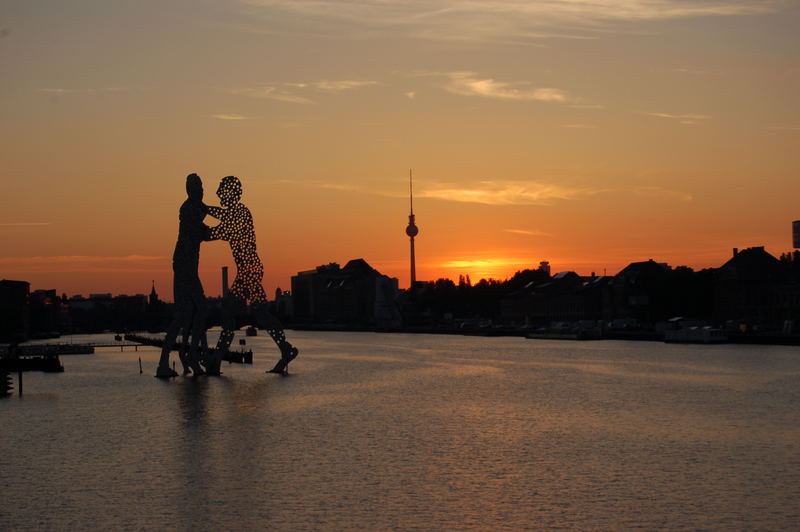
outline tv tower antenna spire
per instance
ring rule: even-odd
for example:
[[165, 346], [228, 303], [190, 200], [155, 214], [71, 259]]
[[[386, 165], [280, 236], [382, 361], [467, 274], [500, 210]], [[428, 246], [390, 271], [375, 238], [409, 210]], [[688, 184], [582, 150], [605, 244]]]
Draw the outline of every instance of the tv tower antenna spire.
[[409, 168], [409, 188], [410, 208], [409, 221], [406, 229], [406, 233], [410, 240], [410, 288], [412, 288], [416, 282], [415, 251], [414, 239], [418, 235], [419, 230], [415, 223], [415, 216], [413, 212], [413, 185], [412, 170]]

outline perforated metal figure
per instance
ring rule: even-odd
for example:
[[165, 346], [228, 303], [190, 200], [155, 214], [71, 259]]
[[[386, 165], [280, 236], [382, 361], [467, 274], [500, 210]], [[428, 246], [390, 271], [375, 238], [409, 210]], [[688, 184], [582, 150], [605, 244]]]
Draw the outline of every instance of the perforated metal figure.
[[218, 373], [222, 355], [228, 350], [234, 334], [233, 309], [236, 300], [256, 306], [259, 327], [265, 328], [280, 350], [281, 358], [273, 369], [268, 372], [285, 373], [289, 362], [297, 356], [298, 350], [286, 340], [283, 328], [279, 321], [266, 310], [267, 297], [262, 286], [263, 272], [263, 265], [257, 253], [255, 232], [251, 212], [244, 204], [240, 203], [242, 192], [241, 182], [234, 176], [227, 176], [221, 180], [217, 193], [222, 207], [207, 206], [209, 215], [220, 220], [220, 224], [210, 229], [209, 240], [223, 240], [229, 242], [237, 269], [235, 278], [229, 290], [229, 298], [225, 305], [225, 316], [222, 330], [217, 346], [216, 365], [213, 361], [206, 365], [206, 370], [209, 374]]
[[[185, 340], [180, 358], [184, 368], [184, 373], [188, 373], [189, 367], [196, 374], [204, 373], [198, 362], [198, 346], [201, 342], [205, 345], [205, 328], [207, 313], [204, 291], [198, 274], [200, 243], [208, 238], [210, 228], [203, 223], [207, 209], [203, 202], [203, 190], [201, 178], [196, 174], [190, 174], [186, 179], [187, 198], [180, 207], [179, 216], [179, 232], [173, 256], [173, 294], [175, 305], [174, 317], [167, 331], [156, 375], [158, 377], [168, 378], [178, 375], [169, 365], [169, 355], [173, 344], [182, 328]], [[191, 332], [191, 345], [187, 351], [185, 343], [189, 332]]]

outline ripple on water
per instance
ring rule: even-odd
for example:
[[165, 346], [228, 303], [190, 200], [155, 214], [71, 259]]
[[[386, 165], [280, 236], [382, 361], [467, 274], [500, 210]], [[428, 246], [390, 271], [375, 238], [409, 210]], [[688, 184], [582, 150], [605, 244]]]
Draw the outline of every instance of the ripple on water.
[[177, 379], [165, 382], [138, 373], [139, 356], [150, 373], [159, 355], [155, 349], [126, 352], [103, 350], [92, 356], [63, 357], [66, 371], [63, 375], [25, 374], [25, 397], [0, 400], [0, 483], [4, 487], [0, 529], [18, 530], [104, 528], [331, 530], [472, 530], [668, 528], [673, 529], [792, 529], [800, 519], [800, 413], [800, 359], [793, 348], [673, 346], [653, 343], [528, 341], [521, 339], [361, 333], [288, 332], [302, 351], [288, 378], [264, 374], [278, 356], [267, 337], [246, 338], [257, 359], [253, 367], [226, 366], [223, 378]]

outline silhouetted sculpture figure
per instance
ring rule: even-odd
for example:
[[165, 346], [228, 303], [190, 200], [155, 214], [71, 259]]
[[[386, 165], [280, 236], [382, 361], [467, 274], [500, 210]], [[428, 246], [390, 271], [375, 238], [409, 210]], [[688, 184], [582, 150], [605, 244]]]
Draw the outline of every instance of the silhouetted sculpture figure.
[[[205, 338], [205, 326], [207, 314], [204, 292], [198, 274], [200, 243], [209, 238], [209, 227], [203, 223], [208, 208], [203, 203], [203, 190], [201, 178], [195, 174], [190, 174], [186, 179], [187, 200], [181, 205], [179, 213], [179, 233], [173, 256], [173, 288], [175, 307], [174, 317], [167, 331], [156, 375], [163, 378], [175, 377], [177, 373], [169, 366], [169, 355], [173, 344], [179, 333], [183, 328], [183, 342], [180, 355], [185, 375], [190, 369], [197, 375], [205, 373], [198, 363], [197, 349], [200, 343], [207, 345]], [[191, 331], [191, 346], [187, 348], [187, 337]]]
[[209, 215], [220, 220], [220, 224], [210, 229], [210, 240], [223, 240], [229, 242], [237, 269], [235, 278], [224, 301], [224, 321], [214, 358], [205, 363], [207, 374], [219, 374], [219, 365], [234, 336], [234, 325], [233, 310], [239, 302], [248, 303], [256, 306], [258, 326], [266, 330], [281, 351], [281, 358], [270, 372], [286, 374], [288, 363], [297, 356], [298, 350], [286, 340], [282, 324], [266, 309], [267, 298], [262, 285], [263, 273], [263, 266], [256, 249], [256, 240], [251, 212], [244, 204], [240, 203], [242, 188], [240, 181], [234, 175], [222, 178], [217, 193], [222, 207], [207, 206]]

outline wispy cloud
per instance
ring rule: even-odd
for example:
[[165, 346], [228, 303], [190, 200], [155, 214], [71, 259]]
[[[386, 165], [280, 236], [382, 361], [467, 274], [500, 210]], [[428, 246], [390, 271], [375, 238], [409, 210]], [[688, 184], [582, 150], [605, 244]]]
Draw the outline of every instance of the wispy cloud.
[[323, 22], [327, 20], [348, 23], [356, 29], [373, 35], [379, 30], [400, 32], [417, 37], [450, 40], [500, 40], [505, 41], [562, 38], [585, 38], [613, 28], [624, 31], [624, 23], [700, 17], [748, 15], [775, 11], [790, 3], [785, 0], [499, 0], [489, 2], [477, 2], [473, 0], [385, 0], [377, 1], [351, 0], [241, 0], [247, 4], [264, 7], [273, 13], [282, 11], [300, 15], [307, 19]]
[[475, 72], [451, 72], [444, 74], [448, 79], [443, 88], [452, 93], [465, 96], [477, 96], [505, 100], [556, 102], [564, 102], [568, 100], [567, 92], [554, 88], [531, 88], [529, 82], [520, 82], [514, 83], [497, 81], [490, 78], [480, 79]]
[[326, 80], [319, 81], [310, 83], [311, 86], [319, 90], [337, 92], [365, 87], [378, 84], [376, 81], [358, 80], [340, 80], [336, 81]]
[[130, 89], [119, 87], [104, 87], [102, 88], [42, 88], [36, 89], [38, 93], [49, 94], [80, 94], [103, 93], [116, 93], [129, 91]]
[[39, 263], [59, 263], [63, 264], [72, 263], [87, 263], [110, 262], [143, 262], [159, 260], [163, 260], [166, 258], [162, 256], [130, 255], [120, 256], [91, 256], [77, 255], [65, 256], [38, 256], [16, 257], [0, 257], [0, 264], [19, 264], [24, 263], [28, 264]]
[[800, 131], [800, 126], [771, 126], [766, 129], [781, 131]]
[[[456, 202], [503, 206], [508, 205], [550, 205], [559, 201], [574, 200], [610, 191], [606, 189], [531, 181], [487, 180], [476, 183], [459, 184], [450, 182], [429, 182], [415, 183], [414, 197]], [[344, 192], [350, 192], [397, 198], [407, 198], [407, 189], [401, 186], [390, 189], [383, 188], [379, 185], [370, 186], [348, 183], [333, 183], [318, 181], [308, 181], [303, 185]]]
[[672, 71], [683, 74], [698, 75], [706, 75], [712, 73], [707, 70], [687, 68], [676, 68]]
[[243, 115], [235, 114], [215, 114], [210, 116], [214, 118], [222, 120], [230, 120], [234, 121], [243, 120], [247, 120], [251, 118]]
[[168, 271], [168, 257], [139, 255], [109, 256], [60, 255], [53, 256], [0, 257], [0, 267], [9, 274], [20, 275], [25, 275], [33, 273], [107, 273], [111, 272], [118, 273], [127, 272], [141, 274], [145, 272], [163, 272]]
[[275, 86], [261, 86], [257, 87], [230, 89], [229, 93], [255, 98], [271, 99], [278, 101], [299, 104], [308, 104], [313, 103], [310, 99], [299, 96], [286, 89]]
[[414, 91], [411, 91], [404, 93], [407, 98], [411, 99], [415, 99], [416, 95], [416, 92]]
[[[620, 194], [631, 194], [643, 198], [657, 198], [684, 202], [693, 201], [692, 193], [658, 186], [641, 186], [630, 188], [603, 188], [537, 181], [486, 180], [477, 183], [427, 182], [415, 183], [415, 198], [423, 198], [454, 202], [501, 206], [523, 205], [543, 206], [552, 205], [558, 202], [576, 200], [607, 193]], [[331, 190], [396, 198], [406, 198], [407, 190], [402, 187], [387, 189], [377, 185], [370, 186], [351, 183], [333, 183], [318, 181], [309, 181], [303, 185]], [[530, 236], [553, 236], [548, 233], [536, 230], [510, 228], [503, 231]], [[295, 181], [273, 181], [295, 184]]]
[[550, 205], [557, 201], [572, 200], [601, 193], [602, 189], [537, 182], [499, 181], [484, 181], [476, 184], [456, 185], [434, 185], [422, 189], [416, 196], [449, 201], [490, 205]]
[[693, 125], [710, 118], [708, 115], [696, 114], [674, 114], [659, 112], [646, 112], [642, 114], [655, 117], [680, 121], [678, 122], [685, 125]]
[[550, 233], [534, 230], [510, 229], [504, 229], [505, 232], [529, 236], [545, 236], [547, 237], [554, 236]]
[[336, 93], [376, 85], [378, 81], [366, 80], [346, 80], [323, 80], [308, 82], [284, 82], [259, 85], [252, 87], [230, 89], [229, 93], [256, 98], [262, 98], [291, 103], [302, 104], [315, 103], [308, 96], [309, 91], [324, 93]]
[[567, 124], [563, 125], [564, 128], [577, 129], [596, 129], [597, 127], [598, 126], [587, 124]]
[[4, 223], [0, 223], [0, 227], [19, 227], [40, 226], [44, 226], [51, 225], [51, 222], [6, 222]]

